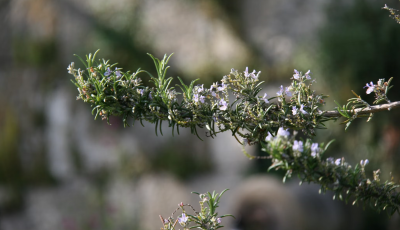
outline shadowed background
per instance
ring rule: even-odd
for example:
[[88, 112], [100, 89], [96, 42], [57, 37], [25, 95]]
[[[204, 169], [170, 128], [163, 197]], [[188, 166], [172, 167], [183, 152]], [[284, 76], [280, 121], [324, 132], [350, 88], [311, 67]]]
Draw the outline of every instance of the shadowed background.
[[[221, 191], [226, 188], [230, 189], [221, 200], [219, 214], [232, 213], [237, 219], [223, 218], [224, 229], [333, 229], [399, 229], [398, 214], [389, 219], [385, 213], [378, 214], [367, 207], [354, 207], [332, 199], [330, 194], [318, 195], [318, 185], [299, 185], [295, 178], [282, 185], [282, 171], [267, 172], [270, 161], [249, 161], [241, 152], [241, 147], [229, 133], [218, 135], [215, 139], [205, 138], [205, 131], [201, 131], [204, 141], [199, 140], [187, 130], [181, 130], [181, 135], [173, 137], [166, 126], [163, 130], [164, 136], [156, 136], [152, 123], [123, 129], [121, 119], [116, 117], [110, 119], [112, 126], [101, 120], [93, 120], [90, 106], [75, 100], [77, 92], [66, 69], [72, 60], [77, 66], [84, 67], [73, 54], [83, 56], [100, 48], [98, 58], [110, 59], [125, 71], [141, 68], [154, 73], [153, 62], [145, 53], [150, 53], [160, 58], [166, 53], [176, 53], [171, 57], [169, 76], [180, 76], [187, 83], [197, 78], [207, 86], [220, 79], [233, 68], [243, 71], [247, 67], [262, 71], [260, 79], [266, 82], [263, 87], [270, 97], [274, 96], [280, 85], [289, 85], [294, 68], [304, 72], [310, 69], [317, 80], [315, 87], [317, 91], [328, 95], [326, 109], [335, 108], [334, 100], [344, 105], [353, 90], [372, 104], [373, 95], [365, 95], [363, 87], [367, 82], [394, 77], [392, 90], [388, 97], [393, 101], [400, 100], [399, 88], [400, 62], [400, 26], [388, 17], [389, 13], [381, 9], [385, 3], [394, 8], [400, 9], [399, 1], [334, 1], [252, 0], [242, 1], [204, 0], [200, 1], [168, 0], [89, 0], [84, 2], [75, 0], [0, 0], [0, 120], [0, 229], [10, 230], [97, 229], [160, 229], [159, 215], [169, 216], [180, 202], [189, 203], [197, 207], [198, 197], [189, 192]], [[377, 168], [381, 169], [382, 180], [390, 179], [390, 171], [398, 183], [400, 176], [399, 164], [400, 112], [396, 110], [375, 115], [373, 122], [355, 121], [346, 133], [340, 122], [328, 124], [328, 130], [320, 130], [315, 141], [324, 142], [337, 139], [326, 154], [335, 157], [344, 156], [352, 165], [367, 157], [370, 162], [366, 169], [370, 173]], [[254, 155], [263, 155], [258, 145], [246, 149]], [[143, 75], [144, 84], [150, 84]]]

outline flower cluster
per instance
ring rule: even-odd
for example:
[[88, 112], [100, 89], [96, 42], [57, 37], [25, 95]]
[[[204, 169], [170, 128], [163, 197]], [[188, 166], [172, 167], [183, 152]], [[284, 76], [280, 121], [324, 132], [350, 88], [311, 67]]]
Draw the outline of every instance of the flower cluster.
[[363, 87], [368, 89], [367, 90], [366, 93], [369, 94], [373, 92], [375, 93], [375, 99], [374, 104], [377, 104], [383, 101], [385, 101], [390, 104], [390, 100], [386, 97], [388, 96], [386, 95], [388, 91], [392, 86], [390, 86], [390, 83], [392, 79], [391, 77], [388, 82], [385, 82], [385, 79], [379, 79], [376, 85], [374, 85], [372, 81], [370, 83], [366, 83], [366, 86]]
[[344, 157], [335, 159], [329, 156], [325, 161], [321, 159], [331, 142], [326, 145], [317, 143], [313, 143], [309, 138], [305, 141], [299, 140], [295, 140], [296, 133], [292, 136], [288, 135], [288, 130], [280, 128], [275, 137], [269, 136], [261, 143], [263, 147], [262, 150], [268, 153], [269, 157], [272, 161], [272, 165], [269, 169], [281, 169], [286, 170], [284, 181], [294, 173], [298, 175], [302, 182], [313, 182], [321, 185], [320, 193], [329, 190], [334, 190], [334, 198], [343, 200], [346, 193], [346, 201], [352, 198], [354, 199], [353, 205], [359, 201], [368, 202], [372, 204], [379, 210], [390, 210], [391, 214], [398, 211], [400, 203], [400, 194], [394, 190], [400, 186], [391, 181], [387, 181], [381, 184], [379, 179], [380, 169], [374, 171], [372, 180], [366, 177], [365, 172], [365, 166], [369, 163], [368, 159], [362, 160], [354, 168], [346, 162]]
[[[348, 103], [343, 106], [338, 106], [337, 110], [341, 116], [345, 117], [347, 120], [342, 123], [346, 123], [346, 130], [352, 122], [354, 120], [366, 113], [365, 111], [371, 110], [372, 108], [370, 104], [364, 100], [358, 95], [353, 91], [352, 92], [357, 97], [348, 99]], [[393, 87], [390, 84], [393, 78], [390, 78], [386, 83], [384, 79], [379, 79], [376, 85], [371, 81], [370, 83], [366, 83], [366, 86], [363, 87], [367, 89], [366, 94], [371, 94], [373, 91], [375, 95], [375, 100], [372, 104], [378, 104], [384, 102], [391, 103], [387, 96], [389, 89]], [[374, 114], [371, 112], [367, 121], [371, 120]], [[386, 109], [391, 110], [391, 106]]]
[[[171, 216], [165, 219], [160, 215], [160, 217], [162, 224], [162, 230], [172, 230], [177, 229], [177, 223], [185, 230], [195, 228], [211, 230], [215, 230], [224, 227], [220, 224], [222, 223], [222, 218], [229, 216], [234, 217], [229, 214], [219, 216], [216, 210], [218, 207], [219, 201], [221, 197], [227, 189], [218, 194], [214, 192], [212, 193], [201, 194], [194, 192], [192, 193], [198, 194], [200, 198], [199, 205], [200, 203], [200, 212], [198, 212], [194, 209], [192, 205], [188, 204], [179, 203], [177, 209], [173, 212]], [[186, 210], [185, 211], [185, 206], [190, 207], [195, 214], [188, 214]], [[178, 210], [182, 210], [182, 214], [176, 219], [173, 217]]]

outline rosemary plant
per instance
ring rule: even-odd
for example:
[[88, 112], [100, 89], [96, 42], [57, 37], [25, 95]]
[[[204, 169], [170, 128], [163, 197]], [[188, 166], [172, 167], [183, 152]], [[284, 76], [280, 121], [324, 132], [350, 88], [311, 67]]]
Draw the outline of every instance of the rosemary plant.
[[[353, 91], [355, 98], [349, 99], [347, 105], [339, 106], [333, 111], [326, 111], [322, 107], [325, 103], [325, 95], [316, 93], [312, 88], [314, 81], [309, 70], [305, 73], [295, 70], [290, 85], [280, 87], [275, 95], [259, 95], [262, 83], [259, 79], [260, 72], [246, 70], [242, 72], [233, 69], [218, 82], [214, 82], [211, 86], [195, 85], [198, 79], [187, 85], [180, 78], [179, 92], [171, 86], [172, 77], [167, 78], [168, 62], [172, 55], [164, 56], [161, 60], [149, 54], [155, 65], [157, 77], [147, 71], [139, 69], [135, 72], [125, 71], [103, 59], [96, 60], [96, 53], [87, 55], [85, 61], [79, 57], [86, 69], [75, 69], [73, 62], [67, 68], [74, 78], [72, 81], [77, 87], [79, 94], [77, 98], [91, 105], [95, 118], [100, 117], [108, 122], [111, 115], [122, 117], [124, 126], [129, 126], [128, 118], [132, 119], [132, 125], [137, 121], [143, 125], [142, 120], [154, 123], [156, 135], [162, 132], [162, 121], [167, 122], [173, 134], [181, 128], [190, 128], [192, 133], [198, 136], [198, 128], [206, 128], [208, 136], [213, 137], [222, 132], [230, 131], [237, 141], [243, 145], [261, 144], [263, 151], [267, 152], [273, 163], [271, 168], [280, 168], [287, 171], [284, 179], [296, 173], [302, 181], [320, 184], [320, 193], [333, 189], [335, 198], [347, 201], [369, 203], [378, 210], [388, 210], [391, 215], [400, 209], [400, 193], [395, 190], [399, 187], [393, 180], [382, 182], [379, 177], [380, 169], [374, 171], [372, 179], [366, 178], [365, 171], [368, 160], [361, 160], [359, 164], [352, 166], [347, 163], [344, 158], [335, 159], [329, 158], [323, 160], [323, 155], [331, 142], [326, 145], [312, 142], [310, 138], [303, 140], [296, 140], [296, 135], [299, 130], [309, 137], [314, 136], [316, 129], [325, 127], [324, 122], [344, 117], [347, 129], [354, 119], [367, 116], [370, 121], [375, 112], [388, 110], [400, 106], [400, 102], [391, 102], [387, 96], [391, 80], [379, 79], [376, 84], [372, 82], [366, 84], [366, 94], [374, 93], [376, 99], [371, 106]], [[202, 229], [219, 229], [219, 221], [213, 210], [213, 203], [209, 203], [210, 214], [206, 216], [203, 212], [192, 215], [186, 214], [182, 206], [183, 213], [179, 220], [163, 219], [164, 229], [173, 229], [177, 220], [185, 229], [187, 220], [195, 221]], [[154, 86], [146, 87], [142, 85], [142, 77], [148, 77]], [[209, 201], [216, 199], [214, 195], [203, 195], [202, 201], [208, 196]], [[398, 22], [395, 11], [385, 6]], [[230, 102], [229, 92], [236, 97]], [[251, 159], [260, 158], [245, 153]], [[182, 101], [176, 97], [182, 93]], [[207, 218], [208, 228], [204, 227]], [[293, 135], [288, 131], [293, 129]]]

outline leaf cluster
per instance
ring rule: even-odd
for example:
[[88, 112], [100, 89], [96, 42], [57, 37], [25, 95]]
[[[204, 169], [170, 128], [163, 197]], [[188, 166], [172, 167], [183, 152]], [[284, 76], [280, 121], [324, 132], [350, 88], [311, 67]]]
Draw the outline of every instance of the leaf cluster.
[[[199, 203], [201, 208], [200, 212], [195, 211], [192, 205], [183, 203], [179, 204], [179, 208], [176, 209], [171, 216], [165, 219], [160, 216], [161, 220], [163, 224], [163, 230], [173, 230], [177, 227], [177, 223], [186, 229], [191, 229], [196, 228], [206, 230], [215, 230], [224, 227], [221, 223], [222, 223], [222, 218], [230, 216], [233, 217], [232, 215], [228, 214], [219, 216], [216, 210], [219, 206], [220, 198], [228, 189], [224, 189], [220, 194], [213, 191], [213, 193], [208, 192], [204, 194], [193, 192], [192, 193], [199, 195], [200, 200]], [[182, 211], [181, 217], [176, 219], [174, 218], [174, 214], [180, 210]], [[185, 206], [189, 207], [193, 210], [194, 214], [190, 214], [185, 210]], [[187, 219], [182, 219], [182, 217], [187, 217]]]
[[360, 202], [364, 205], [368, 204], [374, 209], [378, 211], [386, 210], [392, 216], [396, 211], [399, 212], [400, 204], [400, 193], [395, 190], [400, 186], [394, 183], [393, 178], [389, 181], [381, 183], [379, 177], [380, 170], [374, 171], [374, 178], [370, 179], [366, 177], [365, 172], [367, 161], [362, 161], [354, 167], [347, 163], [344, 158], [339, 158], [335, 160], [333, 158], [321, 159], [332, 141], [325, 145], [322, 143], [318, 149], [312, 147], [312, 143], [311, 139], [306, 139], [302, 151], [295, 150], [293, 142], [295, 136], [290, 137], [277, 135], [279, 136], [261, 143], [263, 151], [267, 152], [273, 163], [269, 170], [274, 169], [282, 169], [286, 171], [283, 181], [284, 181], [293, 174], [297, 174], [300, 180], [300, 184], [305, 182], [309, 183], [311, 182], [321, 185], [320, 193], [324, 193], [329, 190], [334, 192], [333, 199], [337, 199], [344, 200], [347, 204], [351, 199], [353, 205]]

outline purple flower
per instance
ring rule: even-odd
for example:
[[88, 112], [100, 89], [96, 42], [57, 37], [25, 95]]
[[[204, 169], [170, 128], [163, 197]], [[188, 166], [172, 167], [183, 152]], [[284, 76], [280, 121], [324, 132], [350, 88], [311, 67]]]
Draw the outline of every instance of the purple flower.
[[248, 68], [247, 66], [244, 72], [244, 76], [246, 77], [249, 77]]
[[117, 68], [116, 66], [115, 70], [115, 74], [119, 77], [121, 77], [122, 76], [120, 72]]
[[296, 151], [303, 152], [303, 143], [304, 142], [295, 140], [293, 144], [293, 148], [292, 146], [293, 151]]
[[262, 99], [263, 99], [265, 103], [269, 103], [269, 100], [267, 98], [267, 93], [265, 93]]
[[204, 85], [203, 83], [201, 86], [202, 87], [198, 86], [197, 91], [199, 93], [203, 91], [204, 91], [204, 87], [203, 89]]
[[254, 80], [258, 80], [259, 75], [261, 72], [260, 70], [257, 74], [256, 70], [253, 70], [252, 74], [251, 72], [251, 76]]
[[139, 92], [142, 96], [144, 93], [144, 89], [139, 89]]
[[335, 160], [335, 163], [338, 167], [341, 163], [341, 158], [339, 158]]
[[329, 164], [333, 164], [334, 163], [334, 159], [331, 157], [330, 157], [326, 159], [327, 163]]
[[278, 129], [277, 135], [279, 136], [286, 137], [290, 136], [290, 133], [287, 128], [286, 130], [281, 127]]
[[225, 100], [221, 99], [219, 102], [220, 107], [218, 108], [221, 110], [226, 110], [228, 105], [227, 104]]
[[295, 115], [297, 114], [297, 107], [296, 106], [292, 106], [292, 114]]
[[283, 96], [285, 94], [288, 96], [292, 96], [292, 92], [291, 94], [289, 87], [286, 87], [284, 92], [283, 90], [283, 87], [281, 84], [280, 91], [277, 92], [278, 97], [279, 96]]
[[193, 99], [196, 103], [197, 102], [199, 101], [198, 94], [194, 94], [193, 97], [194, 95]]
[[278, 96], [282, 96], [283, 94], [283, 87], [281, 84], [280, 89], [281, 90], [277, 92], [277, 94]]
[[187, 222], [188, 218], [185, 214], [184, 212], [180, 218], [178, 218], [179, 223], [182, 225], [183, 225]]
[[152, 99], [152, 93], [150, 91], [149, 96], [149, 97], [152, 101], [153, 97]]
[[300, 76], [299, 72], [295, 69], [294, 68], [294, 72], [295, 74], [293, 76], [294, 79], [298, 80], [300, 77]]
[[300, 112], [302, 112], [304, 114], [308, 114], [308, 112], [304, 110], [304, 106], [305, 105], [301, 104]]
[[292, 97], [292, 92], [291, 94], [289, 87], [286, 87], [285, 90], [286, 95], [290, 97], [291, 95]]
[[375, 86], [371, 80], [370, 84], [368, 83], [365, 84], [367, 85], [362, 88], [364, 88], [368, 87], [367, 91], [365, 92], [368, 94], [369, 94], [374, 91]]
[[201, 95], [200, 98], [200, 102], [202, 103], [206, 102], [204, 101], [205, 97], [206, 96]]
[[222, 91], [226, 89], [227, 87], [227, 85], [223, 83], [222, 83], [221, 87], [218, 87], [217, 89], [218, 91]]
[[309, 69], [305, 74], [307, 80], [311, 80], [311, 78], [309, 74], [311, 74], [311, 72]]
[[112, 72], [108, 66], [106, 73], [105, 71], [104, 76], [109, 76]]
[[290, 131], [289, 133], [288, 129], [283, 129], [285, 128], [280, 127], [278, 130], [276, 137], [274, 137], [270, 134], [272, 133], [268, 133], [267, 138], [266, 136], [265, 141], [272, 141], [276, 139], [278, 137], [286, 137], [286, 138], [290, 136]]
[[317, 155], [319, 151], [318, 143], [313, 143], [311, 146], [311, 156], [315, 158]]
[[257, 80], [259, 75], [261, 72], [260, 70], [257, 74], [256, 70], [252, 70], [254, 71], [251, 73], [248, 72], [248, 68], [247, 66], [244, 72], [244, 75], [246, 78], [251, 77], [256, 80]]
[[360, 161], [360, 165], [363, 167], [365, 167], [365, 165], [369, 163], [369, 161], [367, 158], [365, 161], [363, 160]]
[[222, 220], [221, 218], [217, 218], [217, 223], [220, 224]]
[[271, 134], [272, 133], [268, 133], [267, 138], [266, 136], [265, 141], [272, 141], [273, 137], [274, 138]]
[[200, 102], [199, 101], [202, 103], [206, 102], [204, 101], [205, 97], [201, 95], [200, 94], [200, 98], [198, 94], [194, 94], [194, 98], [192, 99], [196, 102]]

